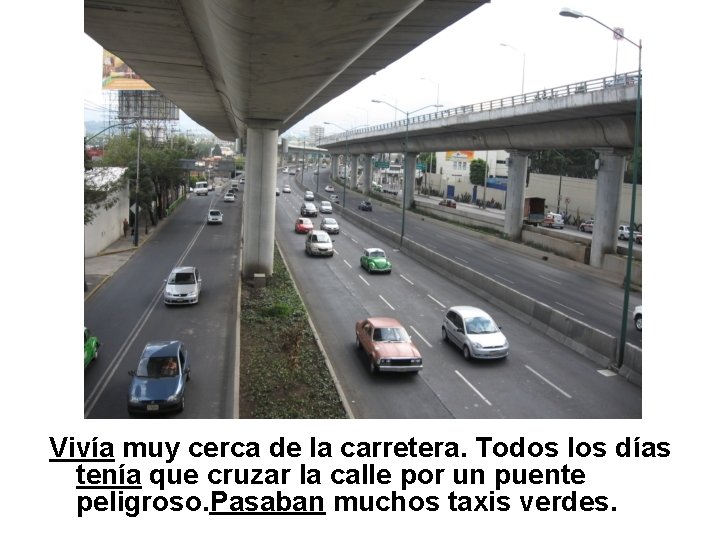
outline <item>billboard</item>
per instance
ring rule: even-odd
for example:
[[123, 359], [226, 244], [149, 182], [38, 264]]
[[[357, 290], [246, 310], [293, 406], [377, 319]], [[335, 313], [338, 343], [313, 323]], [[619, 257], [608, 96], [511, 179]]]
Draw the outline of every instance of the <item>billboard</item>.
[[471, 162], [474, 158], [474, 151], [448, 151], [446, 153], [445, 160], [450, 162], [455, 161], [464, 161]]
[[123, 60], [108, 51], [103, 50], [102, 90], [153, 90], [153, 88], [136, 74]]

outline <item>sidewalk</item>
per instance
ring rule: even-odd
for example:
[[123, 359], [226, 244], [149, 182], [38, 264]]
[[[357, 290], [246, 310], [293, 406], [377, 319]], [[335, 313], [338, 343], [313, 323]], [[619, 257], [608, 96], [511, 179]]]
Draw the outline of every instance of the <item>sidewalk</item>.
[[128, 233], [127, 237], [121, 237], [94, 257], [84, 258], [85, 289], [84, 300], [86, 300], [108, 280], [118, 269], [123, 266], [155, 231], [157, 227], [149, 223], [147, 235], [145, 231], [145, 226], [140, 226], [137, 249], [133, 243], [134, 238]]

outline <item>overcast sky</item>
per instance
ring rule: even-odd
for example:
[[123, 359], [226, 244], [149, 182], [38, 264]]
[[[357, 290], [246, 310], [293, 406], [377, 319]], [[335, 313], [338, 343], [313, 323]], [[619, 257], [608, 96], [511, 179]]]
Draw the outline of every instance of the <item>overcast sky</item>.
[[[626, 41], [617, 43], [611, 32], [590, 19], [573, 19], [557, 14], [564, 6], [591, 16], [609, 26], [624, 28], [626, 37], [637, 43], [644, 35], [643, 21], [648, 19], [648, 4], [637, 1], [608, 1], [493, 0], [434, 37], [407, 55], [307, 117], [288, 132], [302, 134], [311, 125], [332, 122], [346, 128], [390, 121], [402, 116], [389, 106], [370, 102], [373, 98], [387, 101], [407, 112], [435, 103], [438, 95], [440, 104], [447, 108], [520, 94], [523, 87], [523, 56], [525, 60], [524, 86], [525, 92], [611, 75], [615, 72], [617, 50], [617, 72], [635, 71], [638, 65], [638, 49]], [[84, 99], [101, 106], [105, 103], [101, 87], [101, 47], [84, 34]], [[338, 130], [334, 127], [326, 126], [327, 134]]]

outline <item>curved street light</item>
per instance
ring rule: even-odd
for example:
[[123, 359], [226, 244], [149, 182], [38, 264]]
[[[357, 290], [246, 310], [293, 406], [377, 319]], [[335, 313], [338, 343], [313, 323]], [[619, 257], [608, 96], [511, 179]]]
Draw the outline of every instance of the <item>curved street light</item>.
[[409, 117], [410, 115], [425, 109], [432, 107], [440, 108], [443, 105], [437, 104], [427, 105], [413, 111], [405, 111], [383, 100], [372, 99], [371, 102], [376, 103], [383, 103], [389, 106], [399, 112], [406, 115], [405, 145], [404, 158], [405, 177], [403, 186], [401, 227], [400, 246], [401, 248], [403, 246], [405, 223], [405, 205], [407, 188], [410, 183], [408, 167], [408, 156], [407, 158], [409, 139]]
[[628, 241], [628, 250], [624, 288], [623, 312], [622, 319], [617, 368], [618, 370], [623, 366], [627, 332], [629, 301], [629, 295], [631, 283], [634, 236], [634, 228], [638, 166], [641, 124], [640, 120], [641, 110], [641, 96], [642, 74], [641, 68], [642, 50], [642, 44], [641, 40], [637, 43], [618, 33], [612, 28], [593, 17], [568, 8], [564, 8], [558, 13], [562, 16], [573, 18], [588, 18], [599, 24], [613, 33], [616, 38], [624, 40], [638, 48], [638, 78], [636, 100], [635, 128], [632, 162], [633, 166], [630, 224], [631, 229]]
[[524, 95], [524, 89], [525, 69], [526, 53], [509, 44], [504, 43], [500, 43], [500, 46], [507, 47], [514, 50], [522, 55], [523, 59], [522, 72], [521, 95]]
[[325, 121], [324, 124], [334, 126], [345, 132], [346, 151], [345, 158], [345, 177], [343, 183], [343, 204], [342, 202], [343, 209], [345, 208], [346, 198], [346, 191], [348, 171], [348, 162], [347, 164], [349, 154], [348, 141], [348, 130], [337, 124], [330, 122]]

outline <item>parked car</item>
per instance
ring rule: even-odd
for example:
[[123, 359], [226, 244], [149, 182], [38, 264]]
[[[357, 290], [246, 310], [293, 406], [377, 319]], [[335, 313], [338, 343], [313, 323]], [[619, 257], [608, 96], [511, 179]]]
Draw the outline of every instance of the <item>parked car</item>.
[[320, 213], [332, 213], [332, 206], [330, 202], [328, 201], [321, 201], [319, 209]]
[[315, 217], [318, 213], [317, 208], [314, 203], [308, 202], [303, 202], [300, 209], [300, 216], [308, 216]]
[[634, 231], [633, 236], [634, 234], [634, 242], [636, 242], [638, 244], [642, 244], [642, 233], [639, 231]]
[[489, 314], [478, 308], [470, 306], [455, 306], [448, 309], [443, 318], [441, 330], [443, 340], [452, 343], [461, 349], [466, 360], [472, 359], [495, 359], [506, 358], [509, 353], [509, 344], [505, 336]]
[[635, 326], [636, 329], [641, 332], [642, 330], [642, 305], [640, 305], [635, 307], [633, 314], [633, 318]]
[[439, 205], [448, 207], [449, 208], [456, 208], [456, 201], [452, 199], [442, 199], [439, 203]]
[[208, 213], [207, 220], [207, 224], [222, 224], [223, 220], [223, 215], [220, 210], [214, 209], [210, 209]]
[[295, 169], [291, 169], [290, 171], [289, 169], [289, 174], [291, 175], [295, 175], [296, 172]]
[[276, 187], [275, 193], [276, 191], [276, 196], [279, 196], [280, 194], [280, 188]]
[[229, 191], [225, 193], [224, 198], [223, 197], [224, 202], [234, 202], [235, 200], [235, 194]]
[[582, 222], [579, 227], [579, 230], [583, 232], [587, 232], [591, 233], [593, 232], [594, 224], [594, 219], [590, 219]]
[[305, 191], [304, 198], [305, 201], [314, 201], [314, 194], [313, 192], [308, 190], [309, 191]]
[[356, 341], [357, 348], [363, 350], [368, 360], [370, 372], [375, 373], [380, 371], [397, 372], [419, 372], [422, 368], [422, 355], [412, 342], [410, 336], [400, 322], [396, 319], [388, 317], [370, 317], [355, 323]]
[[313, 230], [314, 228], [313, 222], [308, 218], [299, 217], [295, 224], [295, 233], [306, 233]]
[[284, 167], [282, 170], [283, 173], [288, 173], [289, 171], [288, 167]]
[[546, 227], [564, 229], [564, 220], [562, 214], [550, 212], [545, 216], [542, 225]]
[[360, 203], [358, 208], [363, 211], [372, 211], [372, 205], [371, 201], [367, 200], [365, 200]]
[[333, 185], [329, 184], [325, 186], [324, 189], [327, 192], [334, 192], [335, 190]]
[[332, 241], [328, 233], [322, 230], [317, 231], [312, 231], [307, 234], [305, 245], [305, 250], [308, 255], [327, 256], [333, 256], [334, 252]]
[[362, 267], [371, 273], [381, 272], [382, 273], [390, 273], [393, 266], [383, 250], [379, 248], [366, 248], [361, 256], [360, 263]]
[[184, 410], [186, 385], [190, 378], [190, 362], [188, 352], [184, 344], [177, 340], [151, 342], [146, 344], [136, 369], [128, 372], [132, 378], [127, 394], [127, 407], [129, 413], [162, 412], [174, 410], [180, 411]]
[[164, 301], [166, 305], [177, 304], [194, 304], [198, 302], [202, 284], [202, 279], [199, 271], [196, 267], [190, 266], [174, 267], [165, 282]]
[[288, 186], [287, 184], [283, 186], [282, 192], [285, 193], [291, 193], [291, 189], [289, 185]]
[[100, 342], [97, 337], [93, 336], [86, 326], [84, 328], [84, 366], [85, 368], [92, 362], [97, 360], [99, 353]]
[[335, 219], [328, 217], [324, 217], [321, 221], [320, 228], [330, 234], [339, 234], [339, 229], [340, 231], [339, 225]]
[[618, 229], [618, 239], [621, 240], [629, 240], [630, 232], [630, 226], [628, 225], [620, 225]]

